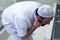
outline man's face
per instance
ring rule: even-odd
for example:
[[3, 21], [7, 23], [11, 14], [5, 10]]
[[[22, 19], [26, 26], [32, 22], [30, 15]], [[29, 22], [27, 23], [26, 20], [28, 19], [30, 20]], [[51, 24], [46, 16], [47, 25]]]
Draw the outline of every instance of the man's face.
[[45, 26], [46, 24], [50, 24], [50, 21], [54, 18], [50, 17], [52, 18], [46, 18], [41, 21], [42, 26]]
[[41, 23], [41, 26], [45, 26], [46, 24], [50, 24], [50, 22], [53, 18], [54, 17], [45, 18], [42, 20], [41, 21], [41, 16], [38, 21]]

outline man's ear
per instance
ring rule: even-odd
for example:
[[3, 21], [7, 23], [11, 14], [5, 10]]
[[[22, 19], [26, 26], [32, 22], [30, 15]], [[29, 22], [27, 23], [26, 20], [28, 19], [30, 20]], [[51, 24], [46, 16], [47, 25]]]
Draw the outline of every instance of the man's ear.
[[36, 18], [41, 18], [38, 16], [36, 16]]
[[40, 16], [36, 16], [37, 19], [41, 20]]

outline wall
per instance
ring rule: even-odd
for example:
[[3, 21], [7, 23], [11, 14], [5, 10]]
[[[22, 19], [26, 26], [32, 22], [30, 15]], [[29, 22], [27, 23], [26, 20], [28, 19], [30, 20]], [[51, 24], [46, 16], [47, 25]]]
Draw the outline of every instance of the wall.
[[[38, 0], [38, 2], [42, 3], [42, 4], [48, 4], [50, 5], [53, 6], [54, 3], [55, 2], [55, 0]], [[37, 1], [37, 0], [36, 0]]]
[[1, 6], [4, 10], [6, 8], [15, 2], [14, 0], [0, 0], [0, 8]]
[[[16, 2], [19, 2], [19, 1], [27, 1], [27, 0], [0, 0], [0, 6], [2, 6], [3, 9], [7, 8], [9, 6], [12, 4]], [[49, 4], [49, 5], [53, 6], [53, 5], [55, 2], [60, 2], [59, 0], [30, 0], [30, 1], [36, 1], [42, 3], [42, 4]], [[29, 1], [29, 0], [28, 0]]]
[[1, 32], [0, 30], [0, 40], [7, 40], [7, 38], [8, 38], [10, 34], [8, 34], [8, 33], [4, 28]]

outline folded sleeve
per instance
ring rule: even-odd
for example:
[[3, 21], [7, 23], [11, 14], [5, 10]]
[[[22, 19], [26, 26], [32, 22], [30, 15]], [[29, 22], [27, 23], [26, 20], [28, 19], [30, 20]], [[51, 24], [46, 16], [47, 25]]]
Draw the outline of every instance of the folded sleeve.
[[27, 33], [28, 25], [27, 21], [23, 19], [20, 19], [18, 16], [15, 20], [16, 28], [17, 28], [17, 32], [20, 37], [22, 37]]

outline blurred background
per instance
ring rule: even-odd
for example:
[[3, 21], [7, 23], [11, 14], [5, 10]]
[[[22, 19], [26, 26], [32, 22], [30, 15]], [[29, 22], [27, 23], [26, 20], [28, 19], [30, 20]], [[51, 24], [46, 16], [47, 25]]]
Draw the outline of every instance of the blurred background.
[[[2, 11], [3, 13], [4, 9], [17, 2], [24, 1], [33, 1], [40, 2], [42, 4], [46, 4], [51, 5], [54, 9], [55, 11], [56, 7], [56, 4], [59, 3], [60, 3], [60, 0], [0, 0], [0, 40], [13, 40], [15, 39], [11, 36], [13, 35], [7, 34], [9, 33], [5, 30], [1, 21]], [[48, 25], [44, 26], [46, 27], [41, 27], [35, 30], [33, 34], [33, 39], [36, 40], [50, 40], [51, 38], [52, 31], [54, 20], [55, 19], [53, 19], [48, 27]]]

